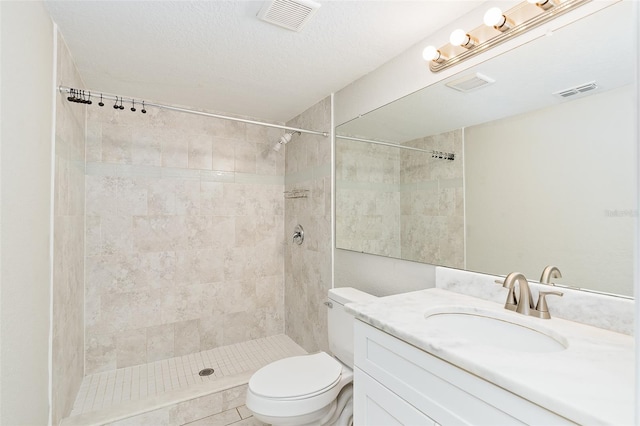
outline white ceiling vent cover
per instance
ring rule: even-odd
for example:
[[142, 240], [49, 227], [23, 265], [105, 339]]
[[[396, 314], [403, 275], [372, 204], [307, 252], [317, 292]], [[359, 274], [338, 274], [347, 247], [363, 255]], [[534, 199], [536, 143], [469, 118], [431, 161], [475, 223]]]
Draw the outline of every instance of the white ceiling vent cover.
[[468, 92], [485, 86], [495, 82], [495, 80], [480, 73], [477, 73], [473, 75], [469, 75], [453, 81], [446, 83], [446, 86], [458, 91], [463, 92]]
[[598, 87], [595, 81], [583, 84], [570, 88], [561, 90], [552, 94], [562, 98], [566, 98], [597, 89]]
[[321, 5], [315, 1], [309, 0], [272, 0], [264, 3], [262, 8], [257, 16], [264, 21], [291, 30], [299, 32], [315, 13]]

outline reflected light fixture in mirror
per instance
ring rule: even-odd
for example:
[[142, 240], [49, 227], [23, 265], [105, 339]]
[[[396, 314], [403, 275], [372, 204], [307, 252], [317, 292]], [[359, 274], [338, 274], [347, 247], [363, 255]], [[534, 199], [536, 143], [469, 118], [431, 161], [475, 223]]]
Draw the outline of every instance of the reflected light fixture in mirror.
[[438, 48], [434, 46], [427, 46], [423, 51], [423, 58], [427, 61], [432, 72], [438, 72], [495, 46], [576, 8], [590, 0], [528, 0], [518, 4], [504, 13], [497, 7], [489, 8], [484, 16], [484, 24], [470, 31], [466, 31], [462, 29], [457, 29], [451, 33], [449, 43]]

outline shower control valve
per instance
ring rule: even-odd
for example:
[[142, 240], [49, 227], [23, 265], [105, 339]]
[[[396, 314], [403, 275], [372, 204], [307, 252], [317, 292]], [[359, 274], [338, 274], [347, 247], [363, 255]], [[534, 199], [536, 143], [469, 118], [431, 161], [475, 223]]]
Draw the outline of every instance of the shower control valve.
[[297, 244], [297, 245], [301, 245], [303, 243], [304, 239], [304, 230], [302, 226], [298, 224], [295, 228], [294, 231], [293, 238], [293, 242]]

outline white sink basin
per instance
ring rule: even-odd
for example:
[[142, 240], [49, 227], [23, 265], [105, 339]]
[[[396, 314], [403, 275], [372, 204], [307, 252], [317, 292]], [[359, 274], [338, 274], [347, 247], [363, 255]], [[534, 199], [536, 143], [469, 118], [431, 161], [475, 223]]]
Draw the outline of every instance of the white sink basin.
[[521, 320], [513, 315], [521, 315], [505, 312], [509, 314], [479, 311], [471, 309], [465, 312], [460, 309], [453, 309], [449, 312], [445, 309], [439, 309], [425, 313], [426, 325], [440, 334], [452, 339], [461, 344], [468, 344], [488, 346], [512, 351], [525, 352], [556, 352], [565, 350], [568, 346], [565, 338], [542, 326], [533, 326], [526, 316]]

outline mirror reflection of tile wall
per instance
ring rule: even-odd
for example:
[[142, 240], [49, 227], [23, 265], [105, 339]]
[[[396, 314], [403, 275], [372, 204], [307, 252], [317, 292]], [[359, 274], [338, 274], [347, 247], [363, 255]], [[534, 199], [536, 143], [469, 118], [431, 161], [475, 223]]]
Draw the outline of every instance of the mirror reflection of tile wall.
[[336, 172], [336, 223], [337, 247], [344, 249], [455, 267], [464, 267], [464, 226], [462, 130], [456, 130], [449, 132], [408, 141], [404, 145], [429, 151], [455, 152], [455, 160], [451, 161], [432, 157], [430, 153], [337, 139]]
[[400, 158], [399, 149], [378, 145], [348, 141], [337, 139], [336, 144], [336, 213], [336, 234], [339, 238], [336, 247], [361, 252], [365, 252], [394, 257], [401, 257], [400, 240]]
[[455, 130], [437, 135], [416, 139], [404, 144], [405, 145], [430, 151], [441, 151], [455, 153], [455, 159], [451, 161], [433, 157], [428, 154], [404, 149], [401, 154], [400, 180], [401, 208], [401, 257], [405, 259], [459, 268], [464, 268], [464, 202], [462, 130]]

